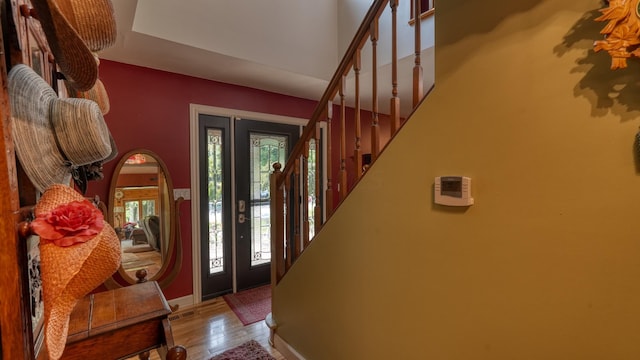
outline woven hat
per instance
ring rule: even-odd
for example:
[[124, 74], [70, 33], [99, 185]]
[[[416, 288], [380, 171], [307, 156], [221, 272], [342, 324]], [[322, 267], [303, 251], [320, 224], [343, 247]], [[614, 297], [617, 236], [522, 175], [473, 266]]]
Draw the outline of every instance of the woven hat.
[[[115, 141], [110, 134], [111, 153], [108, 157], [100, 161], [81, 166], [78, 171], [72, 172], [73, 179], [78, 189], [85, 195], [89, 181], [104, 179], [103, 170], [103, 164], [112, 160], [118, 155], [118, 151]], [[89, 91], [79, 91], [72, 86], [68, 81], [64, 81], [67, 95], [74, 98], [82, 98], [94, 101], [98, 104], [103, 115], [106, 115], [110, 109], [110, 104], [107, 92], [102, 81], [98, 78], [95, 84]]]
[[105, 159], [112, 154], [111, 136], [98, 105], [91, 100], [70, 98], [60, 99], [49, 85], [29, 67], [19, 63], [8, 72], [8, 87], [12, 110], [12, 132], [18, 158], [26, 173], [37, 190], [41, 192], [54, 183], [68, 184], [71, 179], [71, 172], [81, 166]]
[[56, 62], [67, 79], [73, 87], [81, 91], [87, 91], [94, 85], [98, 77], [98, 57], [93, 53], [111, 46], [115, 43], [117, 32], [113, 6], [110, 0], [32, 0], [32, 4], [36, 10], [36, 15], [40, 22]]
[[45, 324], [45, 343], [50, 359], [55, 360], [61, 357], [65, 347], [68, 333], [70, 315], [78, 301], [100, 285], [117, 271], [121, 261], [121, 252], [119, 240], [113, 228], [104, 221], [102, 214], [98, 208], [69, 186], [57, 184], [48, 188], [42, 195], [35, 207], [36, 219], [31, 223], [31, 227], [40, 237], [41, 275], [42, 280]]
[[112, 152], [108, 157], [100, 161], [78, 167], [75, 171], [72, 171], [72, 177], [77, 188], [82, 194], [86, 194], [87, 186], [90, 181], [102, 180], [104, 177], [103, 170], [103, 164], [114, 159], [118, 153], [114, 139], [110, 136]]
[[97, 79], [96, 82], [92, 88], [86, 91], [80, 91], [73, 87], [71, 83], [67, 81], [64, 81], [67, 92], [69, 97], [78, 98], [82, 98], [94, 101], [98, 104], [103, 115], [106, 115], [110, 110], [110, 104], [108, 95], [103, 83], [100, 79]]
[[[76, 171], [72, 171], [72, 177], [77, 188], [85, 195], [89, 181], [100, 180], [104, 179], [103, 170], [103, 164], [112, 160], [117, 156], [118, 152], [116, 144], [111, 134], [110, 135], [111, 154], [101, 161], [95, 162], [79, 167]], [[102, 82], [99, 78], [93, 87], [87, 91], [79, 91], [72, 86], [68, 81], [64, 81], [67, 95], [71, 97], [91, 100], [97, 103], [103, 115], [106, 115], [110, 109], [110, 105], [108, 95]]]

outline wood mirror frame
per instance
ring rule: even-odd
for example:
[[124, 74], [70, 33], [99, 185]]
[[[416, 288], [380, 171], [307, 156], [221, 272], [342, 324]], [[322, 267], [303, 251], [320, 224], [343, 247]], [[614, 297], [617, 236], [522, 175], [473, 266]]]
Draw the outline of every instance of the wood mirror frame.
[[[183, 198], [174, 199], [173, 187], [170, 175], [165, 164], [157, 154], [147, 149], [135, 149], [128, 152], [121, 157], [115, 168], [111, 181], [108, 202], [108, 220], [118, 234], [127, 218], [116, 219], [116, 191], [120, 192], [119, 185], [119, 179], [128, 159], [133, 158], [140, 154], [141, 158], [152, 157], [157, 164], [158, 173], [163, 175], [157, 177], [159, 187], [165, 188], [164, 193], [159, 189], [158, 199], [165, 199], [159, 201], [157, 212], [161, 224], [166, 224], [161, 232], [160, 246], [162, 255], [160, 269], [155, 273], [146, 278], [146, 271], [142, 272], [138, 271], [135, 279], [127, 273], [122, 264], [117, 271], [104, 285], [109, 289], [130, 285], [148, 280], [157, 282], [163, 288], [169, 285], [175, 279], [181, 268], [182, 260], [182, 245], [180, 237], [179, 220], [179, 206]], [[119, 213], [124, 213], [121, 208]], [[166, 250], [162, 251], [163, 246]]]

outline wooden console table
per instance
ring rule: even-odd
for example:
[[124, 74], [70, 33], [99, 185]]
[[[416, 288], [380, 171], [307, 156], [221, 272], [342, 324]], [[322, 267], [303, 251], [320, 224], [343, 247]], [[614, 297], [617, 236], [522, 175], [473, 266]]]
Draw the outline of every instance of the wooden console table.
[[156, 281], [151, 281], [90, 295], [79, 301], [71, 315], [67, 343], [61, 359], [122, 359], [138, 355], [142, 359], [148, 359], [150, 350], [157, 349], [162, 359], [186, 359], [186, 350], [180, 346], [174, 347], [171, 329], [168, 317], [171, 310]]

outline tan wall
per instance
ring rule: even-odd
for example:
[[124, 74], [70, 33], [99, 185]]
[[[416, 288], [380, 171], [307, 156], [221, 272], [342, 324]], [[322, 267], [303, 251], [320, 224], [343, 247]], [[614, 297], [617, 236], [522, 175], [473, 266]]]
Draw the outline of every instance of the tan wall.
[[[436, 17], [436, 89], [322, 231], [317, 240], [276, 288], [273, 309], [279, 335], [308, 359], [532, 359], [638, 359], [640, 355], [640, 234], [637, 226], [640, 213], [640, 179], [634, 162], [633, 143], [640, 121], [639, 60], [632, 60], [628, 70], [610, 71], [608, 54], [592, 52], [592, 45], [603, 25], [593, 20], [603, 2], [595, 0], [483, 1], [439, 0]], [[473, 177], [474, 205], [466, 210], [432, 206], [433, 177], [457, 174]]]

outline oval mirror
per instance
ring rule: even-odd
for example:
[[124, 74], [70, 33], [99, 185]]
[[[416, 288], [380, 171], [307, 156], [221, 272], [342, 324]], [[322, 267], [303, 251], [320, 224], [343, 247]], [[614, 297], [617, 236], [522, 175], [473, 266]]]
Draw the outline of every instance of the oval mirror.
[[146, 270], [146, 280], [158, 280], [164, 276], [171, 259], [176, 242], [175, 235], [175, 206], [172, 182], [166, 167], [158, 155], [148, 150], [136, 149], [123, 155], [116, 167], [112, 178], [109, 196], [109, 220], [120, 240], [122, 255], [121, 267], [118, 271], [123, 280], [130, 284], [138, 282], [136, 274], [139, 270]]

